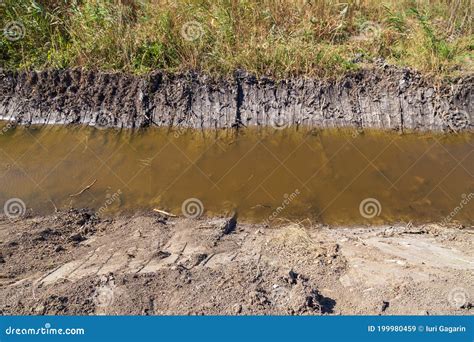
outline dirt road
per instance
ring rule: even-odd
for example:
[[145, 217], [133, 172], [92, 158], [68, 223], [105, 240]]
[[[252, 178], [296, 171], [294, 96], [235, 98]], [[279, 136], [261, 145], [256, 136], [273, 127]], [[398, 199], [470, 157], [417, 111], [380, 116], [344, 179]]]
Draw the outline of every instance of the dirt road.
[[233, 315], [266, 314], [421, 314], [473, 314], [474, 285], [474, 227], [444, 227], [434, 224], [413, 227], [409, 225], [370, 227], [332, 227], [302, 223], [276, 222], [272, 227], [242, 222], [230, 226], [225, 218], [188, 219], [167, 217], [156, 213], [102, 220], [84, 210], [72, 210], [45, 217], [32, 217], [11, 221], [4, 217], [0, 217], [0, 313], [4, 315], [19, 314], [127, 314], [150, 315], [179, 314], [229, 314]]

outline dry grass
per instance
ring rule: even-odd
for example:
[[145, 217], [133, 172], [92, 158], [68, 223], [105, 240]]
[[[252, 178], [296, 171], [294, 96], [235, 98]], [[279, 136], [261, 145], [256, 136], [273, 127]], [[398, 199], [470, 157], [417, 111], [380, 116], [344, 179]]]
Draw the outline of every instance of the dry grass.
[[171, 71], [199, 70], [213, 74], [229, 74], [239, 67], [260, 75], [264, 74], [280, 78], [292, 75], [306, 75], [324, 77], [341, 75], [377, 58], [385, 58], [389, 63], [413, 67], [426, 73], [443, 76], [449, 76], [472, 71], [472, 63], [474, 42], [472, 27], [472, 4], [470, 0], [454, 0], [450, 1], [432, 0], [409, 1], [405, 0], [352, 0], [347, 1], [325, 0], [179, 0], [175, 1], [159, 0], [151, 1], [129, 0], [72, 0], [4, 0], [0, 22], [3, 26], [12, 21], [20, 21], [25, 28], [25, 38], [12, 42], [3, 35], [0, 47], [0, 60], [3, 67], [16, 69], [77, 66], [141, 73], [154, 69], [163, 69]]

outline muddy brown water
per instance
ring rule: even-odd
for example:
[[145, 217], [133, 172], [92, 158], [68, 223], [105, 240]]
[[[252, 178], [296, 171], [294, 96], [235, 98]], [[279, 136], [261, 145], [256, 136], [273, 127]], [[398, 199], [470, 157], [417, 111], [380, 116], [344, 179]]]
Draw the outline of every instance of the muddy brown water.
[[474, 134], [440, 135], [386, 133], [370, 131], [363, 134], [349, 130], [256, 130], [208, 132], [150, 129], [140, 132], [57, 127], [29, 128], [2, 125], [0, 130], [0, 209], [9, 210], [5, 204], [12, 199], [20, 199], [25, 205], [26, 211], [40, 214], [53, 212], [54, 208], [83, 207], [94, 208], [103, 216], [156, 208], [179, 215], [199, 213], [201, 202], [204, 215], [218, 215], [237, 211], [240, 217], [250, 220], [309, 220], [332, 224], [380, 223], [405, 221], [422, 222], [440, 221], [449, 215], [453, 220], [470, 225], [474, 222]]

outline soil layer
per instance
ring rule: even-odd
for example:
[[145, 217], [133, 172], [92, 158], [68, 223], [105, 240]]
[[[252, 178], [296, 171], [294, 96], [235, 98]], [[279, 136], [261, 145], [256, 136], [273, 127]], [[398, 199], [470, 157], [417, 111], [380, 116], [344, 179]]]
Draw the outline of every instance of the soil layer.
[[377, 128], [395, 130], [451, 131], [472, 130], [474, 124], [472, 92], [474, 77], [467, 76], [451, 82], [440, 83], [411, 70], [392, 67], [382, 63], [374, 67], [352, 73], [338, 80], [323, 80], [304, 78], [296, 78], [277, 81], [267, 78], [258, 78], [238, 70], [232, 79], [218, 79], [191, 72], [184, 74], [169, 74], [159, 71], [143, 76], [135, 76], [77, 69], [34, 72], [18, 72], [0, 71], [0, 119], [27, 124], [82, 124], [102, 127], [135, 128], [158, 126], [197, 128], [223, 128], [257, 126], [285, 127], [290, 126]]

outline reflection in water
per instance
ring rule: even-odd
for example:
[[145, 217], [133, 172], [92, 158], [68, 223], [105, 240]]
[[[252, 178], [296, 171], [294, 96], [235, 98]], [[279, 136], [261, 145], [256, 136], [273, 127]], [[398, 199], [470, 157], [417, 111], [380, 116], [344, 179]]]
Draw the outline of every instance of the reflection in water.
[[54, 208], [91, 207], [103, 214], [158, 208], [179, 215], [193, 216], [221, 214], [236, 210], [241, 218], [252, 220], [304, 219], [335, 224], [394, 222], [411, 220], [415, 222], [438, 221], [451, 214], [462, 201], [467, 202], [453, 215], [453, 220], [472, 224], [474, 201], [466, 200], [474, 190], [474, 138], [472, 134], [450, 136], [369, 132], [362, 135], [352, 131], [318, 130], [256, 130], [208, 132], [175, 131], [170, 133], [167, 129], [151, 129], [138, 133], [97, 130], [90, 128], [45, 127], [36, 129], [16, 128], [0, 130], [0, 205], [13, 197], [24, 201], [28, 209], [38, 213], [52, 212]]

